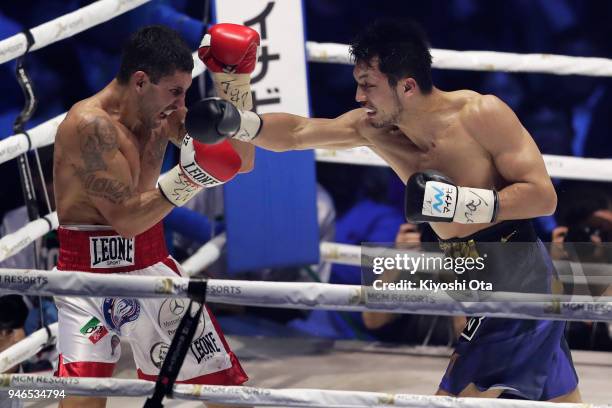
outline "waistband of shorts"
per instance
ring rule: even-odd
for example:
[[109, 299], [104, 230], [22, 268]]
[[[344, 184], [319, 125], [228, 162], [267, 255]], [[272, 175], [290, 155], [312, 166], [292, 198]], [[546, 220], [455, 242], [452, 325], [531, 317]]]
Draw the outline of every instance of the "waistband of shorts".
[[132, 238], [123, 238], [115, 231], [107, 227], [93, 226], [89, 227], [79, 226], [60, 226], [57, 230], [60, 244], [57, 270], [69, 270], [99, 273], [113, 273], [128, 272], [145, 268], [162, 261], [168, 257], [168, 253], [164, 237], [163, 226], [161, 222], [144, 232]]
[[445, 239], [438, 239], [442, 243], [465, 242], [473, 241], [476, 242], [536, 242], [538, 238], [530, 219], [525, 220], [514, 220], [504, 221], [483, 229], [465, 237], [460, 237]]

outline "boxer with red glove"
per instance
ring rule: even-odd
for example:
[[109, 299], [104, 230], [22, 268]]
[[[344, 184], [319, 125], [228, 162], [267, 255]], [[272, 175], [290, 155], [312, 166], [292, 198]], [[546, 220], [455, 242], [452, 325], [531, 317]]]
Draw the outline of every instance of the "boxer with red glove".
[[202, 40], [197, 53], [211, 73], [218, 97], [231, 101], [238, 109], [252, 110], [252, 100], [250, 82], [250, 74], [254, 71], [257, 58], [257, 49], [260, 43], [260, 36], [256, 31], [248, 27], [235, 24], [223, 23], [212, 26]]
[[405, 192], [405, 213], [407, 221], [416, 222], [455, 222], [464, 224], [473, 223], [491, 223], [495, 221], [498, 208], [498, 193], [493, 190], [457, 186], [443, 174], [430, 170], [413, 174], [407, 182]]
[[183, 140], [180, 153], [180, 163], [160, 178], [158, 186], [163, 196], [175, 206], [182, 206], [204, 188], [220, 185], [232, 179], [239, 172], [241, 165], [241, 159], [230, 143], [226, 140], [214, 145], [202, 144], [187, 134]]

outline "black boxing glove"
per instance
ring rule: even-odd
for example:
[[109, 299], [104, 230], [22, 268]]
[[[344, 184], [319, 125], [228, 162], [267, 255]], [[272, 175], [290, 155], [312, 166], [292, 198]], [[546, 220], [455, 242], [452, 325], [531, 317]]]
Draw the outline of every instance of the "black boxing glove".
[[215, 97], [202, 99], [189, 107], [185, 119], [185, 127], [189, 135], [196, 140], [202, 143], [209, 144], [215, 144], [227, 138], [232, 138], [243, 141], [248, 142], [256, 137], [261, 127], [261, 118], [256, 113], [249, 111], [242, 111], [237, 109], [231, 102]]
[[490, 223], [495, 221], [498, 208], [498, 193], [493, 190], [456, 186], [447, 176], [435, 171], [428, 170], [413, 174], [409, 179], [406, 185], [405, 196], [405, 215], [407, 220], [411, 222], [455, 222], [464, 224], [475, 223]]

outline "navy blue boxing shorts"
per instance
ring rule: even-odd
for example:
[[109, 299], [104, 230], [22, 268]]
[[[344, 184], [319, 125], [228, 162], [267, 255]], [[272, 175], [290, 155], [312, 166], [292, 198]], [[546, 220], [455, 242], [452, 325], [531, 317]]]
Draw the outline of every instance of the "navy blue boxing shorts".
[[[518, 398], [542, 401], [549, 400], [569, 393], [577, 387], [578, 379], [564, 334], [565, 321], [532, 320], [480, 317], [470, 317], [462, 332], [439, 387], [450, 394], [457, 395], [472, 382], [481, 392], [490, 389], [504, 389], [501, 397]], [[492, 283], [495, 291], [551, 293], [551, 281], [555, 273], [554, 267], [544, 245], [538, 238], [529, 220], [502, 222], [467, 237], [440, 241], [440, 245], [447, 256], [477, 255], [481, 252], [487, 252], [487, 264], [483, 276]], [[522, 243], [517, 245], [506, 245], [501, 243]]]

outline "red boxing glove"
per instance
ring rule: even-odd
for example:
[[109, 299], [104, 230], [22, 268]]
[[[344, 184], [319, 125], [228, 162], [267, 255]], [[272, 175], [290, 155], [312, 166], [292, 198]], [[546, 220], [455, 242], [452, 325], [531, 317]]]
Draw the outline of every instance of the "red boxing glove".
[[181, 152], [180, 163], [160, 178], [158, 186], [165, 198], [176, 206], [182, 206], [202, 189], [222, 184], [232, 179], [238, 172], [242, 163], [240, 157], [229, 141], [225, 140], [220, 143], [209, 145], [201, 143], [186, 135], [181, 146]]
[[204, 37], [198, 50], [198, 55], [212, 73], [218, 73], [222, 72], [229, 73], [252, 73], [255, 67], [257, 55], [257, 49], [260, 43], [260, 36], [256, 31], [248, 27], [235, 24], [223, 23], [212, 26]]
[[252, 110], [252, 103], [250, 83], [250, 74], [255, 68], [257, 57], [257, 49], [260, 43], [260, 36], [256, 31], [248, 27], [235, 24], [224, 23], [212, 26], [202, 40], [197, 54], [211, 72], [218, 96], [229, 101], [238, 108], [244, 110]]

